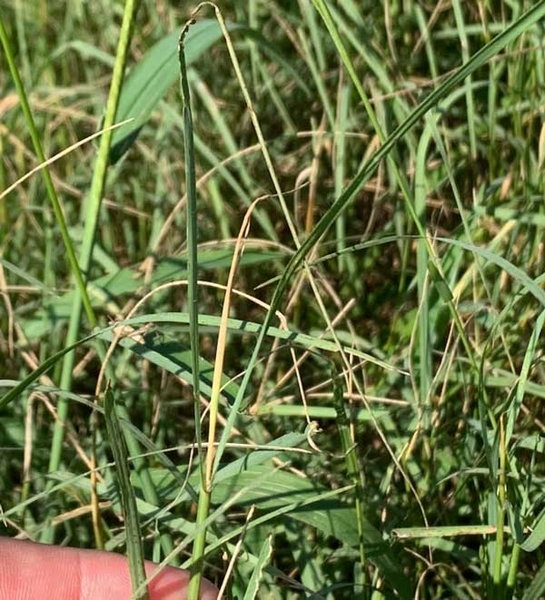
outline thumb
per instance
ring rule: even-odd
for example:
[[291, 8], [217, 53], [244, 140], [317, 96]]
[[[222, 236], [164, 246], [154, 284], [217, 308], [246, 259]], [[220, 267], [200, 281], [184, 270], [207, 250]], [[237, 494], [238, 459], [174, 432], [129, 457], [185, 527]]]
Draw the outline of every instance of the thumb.
[[[21, 600], [82, 600], [91, 598], [95, 600], [131, 600], [131, 581], [126, 557], [114, 553], [50, 546], [0, 537], [0, 599]], [[172, 567], [166, 567], [149, 584], [150, 600], [186, 600], [189, 572]], [[209, 582], [204, 580], [201, 587], [201, 600], [217, 600], [218, 589]], [[154, 563], [146, 562], [146, 572], [149, 576], [156, 567]]]

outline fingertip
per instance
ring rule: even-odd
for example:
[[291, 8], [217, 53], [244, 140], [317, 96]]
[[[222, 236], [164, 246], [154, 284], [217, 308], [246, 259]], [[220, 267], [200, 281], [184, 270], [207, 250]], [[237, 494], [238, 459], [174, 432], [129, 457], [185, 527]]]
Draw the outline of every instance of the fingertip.
[[[35, 600], [52, 600], [60, 598], [67, 600], [81, 600], [81, 598], [93, 598], [93, 600], [105, 600], [131, 598], [131, 584], [127, 560], [125, 556], [113, 553], [51, 546], [0, 537], [0, 599]], [[150, 600], [187, 600], [187, 591], [189, 580], [189, 572], [172, 567], [165, 567], [149, 584]], [[215, 586], [203, 579], [200, 600], [217, 600], [219, 592]], [[149, 577], [158, 568], [154, 563], [146, 562], [146, 572]]]

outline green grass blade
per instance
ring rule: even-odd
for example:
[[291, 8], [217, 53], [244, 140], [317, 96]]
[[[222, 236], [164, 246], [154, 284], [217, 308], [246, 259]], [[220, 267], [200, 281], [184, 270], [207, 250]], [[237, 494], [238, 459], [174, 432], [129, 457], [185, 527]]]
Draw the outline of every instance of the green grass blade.
[[197, 198], [191, 103], [185, 59], [184, 38], [188, 32], [185, 28], [180, 37], [178, 51], [181, 79], [181, 94], [184, 125], [184, 157], [186, 184], [187, 206], [187, 230], [186, 228], [188, 255], [188, 303], [189, 325], [191, 356], [191, 367], [193, 378], [193, 396], [195, 420], [195, 432], [198, 446], [201, 447], [201, 422], [199, 376], [199, 327], [198, 314], [199, 310], [198, 283], [198, 273], [199, 267], [197, 246], [198, 242], [197, 221]]
[[333, 383], [333, 401], [337, 414], [337, 425], [340, 436], [342, 450], [345, 458], [346, 470], [355, 490], [355, 506], [356, 518], [359, 541], [359, 556], [361, 564], [361, 584], [365, 586], [365, 561], [366, 563], [364, 528], [363, 483], [363, 472], [358, 459], [357, 446], [351, 435], [350, 422], [347, 416], [344, 403], [342, 379], [331, 368], [331, 376]]
[[244, 600], [255, 600], [258, 594], [260, 581], [262, 577], [264, 568], [270, 560], [272, 553], [272, 539], [270, 535], [264, 541], [261, 547], [256, 564], [253, 570], [244, 595]]
[[117, 475], [117, 483], [120, 495], [125, 527], [128, 558], [131, 581], [133, 591], [142, 588], [141, 593], [135, 593], [133, 597], [137, 600], [150, 600], [146, 584], [146, 575], [144, 567], [144, 557], [142, 541], [134, 491], [131, 484], [128, 456], [124, 435], [121, 429], [116, 411], [114, 395], [112, 390], [108, 387], [105, 394], [104, 403], [104, 411], [109, 440], [115, 463]]
[[8, 392], [0, 398], [0, 408], [4, 408], [21, 394], [35, 381], [44, 373], [45, 373], [50, 369], [62, 358], [68, 353], [72, 351], [87, 341], [91, 341], [96, 335], [96, 333], [65, 347], [61, 350], [47, 359], [41, 362], [39, 366], [20, 382], [16, 385]]
[[532, 364], [535, 360], [535, 354], [540, 344], [542, 331], [545, 321], [545, 310], [540, 313], [536, 320], [524, 357], [520, 373], [513, 405], [508, 412], [508, 416], [505, 435], [506, 439], [506, 444], [508, 444], [514, 431], [515, 425], [522, 406], [525, 393], [526, 384], [528, 380]]
[[[114, 339], [113, 329], [122, 326], [142, 326], [150, 323], [188, 325], [190, 321], [189, 313], [160, 313], [140, 316], [117, 322], [109, 327], [98, 330], [66, 347], [48, 358], [0, 399], [0, 408], [6, 406], [25, 391], [35, 381], [54, 366], [65, 354], [98, 337], [110, 342]], [[192, 372], [189, 362], [189, 354], [183, 346], [161, 341], [146, 340], [140, 343], [130, 338], [122, 338], [120, 344], [166, 370], [178, 375], [192, 385]], [[289, 330], [270, 327], [266, 335], [315, 351], [319, 349], [330, 352], [338, 352], [338, 348], [333, 342]], [[241, 334], [254, 333], [259, 336], [263, 328], [260, 324], [230, 318], [227, 323], [230, 331]], [[208, 331], [217, 331], [221, 324], [221, 317], [198, 314], [200, 327]], [[383, 368], [393, 370], [389, 365], [370, 356], [346, 346], [343, 351], [352, 355], [377, 364]], [[235, 400], [234, 391], [239, 389], [236, 384], [225, 379], [222, 391], [231, 403]], [[201, 358], [199, 371], [210, 374], [212, 370], [211, 364]], [[210, 394], [210, 380], [208, 376], [201, 378], [201, 385], [205, 385], [204, 391]], [[333, 409], [328, 415], [336, 417]]]
[[[197, 512], [197, 527], [201, 526], [208, 516], [210, 493], [205, 484], [205, 478], [202, 444], [200, 398], [199, 356], [198, 301], [198, 263], [197, 240], [197, 200], [192, 118], [190, 102], [190, 96], [185, 54], [185, 39], [188, 34], [189, 24], [181, 32], [178, 47], [178, 53], [180, 69], [182, 106], [184, 121], [184, 151], [186, 182], [187, 208], [188, 281], [188, 295], [192, 377], [193, 381], [193, 400], [195, 420], [195, 432], [200, 460], [200, 474], [202, 483], [199, 498]], [[198, 600], [201, 586], [203, 566], [203, 558], [207, 532], [206, 527], [202, 526], [194, 541], [192, 556], [193, 561], [188, 589], [188, 600]]]
[[[124, 120], [128, 115], [135, 120], [128, 126], [113, 135], [110, 156], [111, 164], [116, 163], [127, 151], [135, 141], [152, 112], [179, 78], [179, 59], [177, 49], [180, 34], [172, 33], [161, 40], [148, 51], [128, 76], [121, 92], [118, 111], [118, 120]], [[212, 47], [222, 36], [221, 28], [215, 19], [202, 19], [195, 23], [188, 32], [184, 44], [185, 50], [185, 65], [189, 66], [196, 61]], [[227, 22], [226, 27], [231, 31], [253, 40], [258, 44], [260, 48], [274, 58], [293, 78], [302, 89], [309, 93], [306, 84], [297, 71], [263, 35], [241, 24]]]
[[[471, 75], [466, 80], [467, 127], [468, 126], [470, 150], [470, 158], [474, 160], [477, 155], [477, 139], [475, 127], [477, 120], [475, 110], [475, 106], [472, 89]], [[460, 0], [454, 0], [452, 5], [460, 41], [462, 58], [464, 62], [468, 62], [470, 54], [468, 38], [461, 4]]]
[[543, 596], [545, 593], [545, 564], [543, 564], [538, 570], [529, 586], [525, 591], [524, 595], [522, 596], [522, 600], [542, 600]]
[[[116, 163], [136, 139], [140, 130], [148, 119], [152, 111], [167, 92], [179, 79], [180, 74], [177, 47], [180, 34], [175, 32], [162, 39], [147, 52], [128, 76], [120, 95], [118, 113], [118, 118], [122, 121], [128, 115], [135, 118], [130, 126], [114, 134], [110, 152], [110, 162]], [[207, 19], [195, 24], [188, 33], [185, 43], [186, 51], [186, 64], [190, 64], [205, 52], [217, 41], [221, 38], [221, 31], [215, 20]]]
[[481, 257], [486, 261], [495, 265], [506, 272], [516, 281], [524, 287], [526, 292], [534, 296], [540, 303], [545, 308], [545, 292], [536, 281], [531, 278], [521, 269], [506, 259], [485, 247], [479, 247], [463, 241], [451, 238], [437, 237], [436, 240], [455, 246], [462, 248], [475, 254]]
[[[142, 277], [137, 268], [125, 267], [110, 275], [101, 276], [88, 284], [91, 300], [95, 308], [106, 312], [114, 317], [119, 314], [118, 304], [123, 301], [123, 297], [134, 294], [142, 287]], [[19, 318], [27, 339], [32, 340], [50, 334], [51, 330], [68, 321], [74, 296], [72, 291], [59, 296], [44, 297], [43, 304], [30, 318]], [[179, 256], [166, 256], [157, 260], [154, 271], [148, 283], [150, 290], [164, 283], [187, 278], [187, 258], [185, 253]], [[233, 255], [232, 250], [209, 250], [200, 248], [199, 253], [199, 265], [202, 272], [218, 271], [229, 266]], [[241, 265], [256, 265], [281, 259], [285, 254], [273, 252], [253, 251], [248, 248], [240, 260]]]
[[[272, 470], [270, 465], [254, 466], [218, 483], [214, 488], [212, 496], [212, 503], [221, 504], [227, 501], [237, 492], [236, 504], [246, 507], [253, 505], [271, 518], [275, 512], [289, 506], [290, 510], [285, 513], [290, 518], [313, 527], [325, 534], [333, 536], [344, 544], [350, 546], [357, 546], [359, 542], [359, 534], [355, 526], [356, 516], [353, 508], [340, 501], [335, 501], [329, 496], [337, 491], [327, 491], [321, 486], [288, 472]], [[379, 531], [368, 520], [364, 519], [363, 530], [368, 558], [381, 570], [389, 584], [393, 586], [403, 598], [411, 598], [411, 585]]]
[[545, 511], [542, 512], [535, 521], [532, 527], [532, 531], [520, 546], [524, 551], [528, 552], [532, 552], [536, 550], [545, 540]]

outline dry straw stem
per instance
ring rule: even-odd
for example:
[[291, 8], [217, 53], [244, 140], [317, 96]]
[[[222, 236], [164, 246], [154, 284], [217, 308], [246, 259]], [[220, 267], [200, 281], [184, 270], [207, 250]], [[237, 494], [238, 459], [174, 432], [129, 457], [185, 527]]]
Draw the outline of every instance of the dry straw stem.
[[228, 583], [236, 564], [237, 559], [242, 550], [242, 546], [247, 529], [255, 511], [255, 505], [252, 505], [249, 510], [241, 533], [233, 551], [218, 594], [218, 600], [222, 600], [226, 592]]
[[244, 217], [235, 246], [227, 282], [221, 318], [221, 324], [219, 329], [215, 362], [210, 403], [210, 420], [208, 438], [209, 445], [206, 456], [205, 477], [205, 485], [207, 492], [211, 491], [213, 475], [213, 468], [216, 449], [215, 442], [216, 427], [221, 389], [221, 382], [226, 349], [226, 344], [231, 298], [233, 291], [235, 278], [238, 267], [239, 260], [244, 248], [244, 239], [249, 231], [251, 215], [258, 203], [268, 196], [254, 200], [248, 209]]

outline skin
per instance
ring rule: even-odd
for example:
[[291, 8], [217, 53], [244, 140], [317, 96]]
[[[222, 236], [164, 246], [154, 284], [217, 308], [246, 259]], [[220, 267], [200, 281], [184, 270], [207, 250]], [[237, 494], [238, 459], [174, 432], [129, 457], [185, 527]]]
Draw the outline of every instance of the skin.
[[[131, 582], [126, 557], [116, 554], [96, 551], [50, 546], [0, 537], [0, 599], [23, 600], [122, 600], [131, 598]], [[188, 572], [168, 566], [149, 584], [150, 600], [187, 600]], [[201, 600], [216, 600], [218, 591], [210, 582], [204, 580], [201, 587]], [[146, 562], [146, 571], [149, 576], [157, 566], [153, 563]]]

